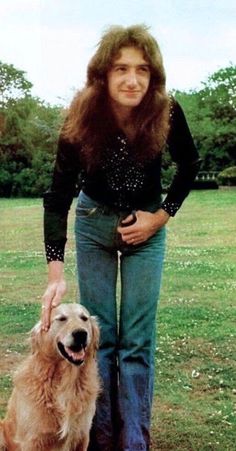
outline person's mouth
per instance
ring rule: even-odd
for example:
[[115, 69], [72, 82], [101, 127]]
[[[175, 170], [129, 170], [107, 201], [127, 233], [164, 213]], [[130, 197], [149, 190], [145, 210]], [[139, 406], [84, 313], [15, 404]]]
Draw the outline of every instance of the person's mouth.
[[138, 95], [140, 92], [139, 91], [127, 90], [123, 90], [122, 92], [127, 95]]

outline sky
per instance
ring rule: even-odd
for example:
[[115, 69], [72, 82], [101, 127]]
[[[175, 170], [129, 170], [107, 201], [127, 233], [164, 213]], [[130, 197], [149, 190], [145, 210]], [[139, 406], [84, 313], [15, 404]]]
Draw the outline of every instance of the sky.
[[69, 0], [0, 0], [0, 61], [13, 65], [18, 69], [25, 71], [25, 76], [33, 85], [32, 94], [49, 103], [68, 105], [77, 89], [81, 89], [85, 83], [87, 64], [95, 51], [101, 35], [110, 25], [128, 25], [144, 23], [150, 27], [151, 34], [157, 39], [163, 55], [167, 78], [167, 88], [188, 91], [192, 89], [200, 89], [209, 76], [219, 69], [236, 63], [236, 0]]

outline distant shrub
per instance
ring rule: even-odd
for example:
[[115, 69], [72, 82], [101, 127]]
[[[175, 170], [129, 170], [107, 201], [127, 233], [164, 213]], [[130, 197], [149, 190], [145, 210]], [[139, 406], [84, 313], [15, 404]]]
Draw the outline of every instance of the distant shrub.
[[162, 168], [162, 177], [161, 175], [162, 186], [163, 192], [166, 192], [168, 189], [172, 181], [176, 170], [174, 165], [172, 165], [166, 168]]
[[219, 185], [228, 186], [236, 186], [236, 166], [232, 166], [225, 169], [221, 172], [219, 173], [217, 178], [218, 180]]

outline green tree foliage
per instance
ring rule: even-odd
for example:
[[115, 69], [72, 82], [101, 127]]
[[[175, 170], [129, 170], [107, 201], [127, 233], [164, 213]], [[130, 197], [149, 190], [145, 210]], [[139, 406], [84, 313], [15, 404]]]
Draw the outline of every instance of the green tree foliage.
[[177, 92], [175, 93], [185, 110], [195, 142], [199, 150], [203, 160], [202, 169], [219, 171], [229, 166], [236, 164], [236, 66], [232, 65], [220, 70], [209, 76], [207, 82], [203, 83], [203, 88], [199, 92], [194, 91], [187, 93]]
[[[0, 63], [0, 196], [40, 196], [48, 187], [50, 183], [59, 128], [63, 119], [62, 107], [49, 105], [37, 98], [31, 96], [32, 85], [26, 78], [24, 72], [6, 64]], [[197, 147], [203, 160], [202, 169], [220, 171], [231, 166], [236, 166], [236, 66], [232, 65], [219, 70], [210, 76], [199, 91], [182, 92], [178, 91], [174, 92], [175, 97], [179, 100], [184, 110]], [[166, 151], [164, 155], [163, 174], [163, 186], [167, 187], [175, 169]]]
[[16, 69], [11, 63], [11, 65], [5, 64], [0, 61], [0, 108], [6, 107], [11, 100], [11, 102], [15, 99], [19, 99], [20, 97], [24, 97], [29, 94], [31, 89], [33, 85], [25, 77], [25, 72], [21, 70]]
[[5, 112], [5, 122], [4, 131], [0, 140], [0, 161], [1, 167], [0, 174], [2, 175], [0, 179], [0, 195], [9, 196], [41, 196], [43, 192], [49, 185], [51, 177], [56, 147], [57, 135], [61, 118], [60, 107], [51, 107], [38, 100], [31, 97], [25, 97], [17, 101]]
[[[60, 122], [62, 117], [60, 108], [56, 106], [53, 107], [36, 98], [31, 97], [29, 90], [32, 85], [24, 79], [24, 73], [21, 71], [13, 70], [13, 66], [9, 66], [9, 76], [5, 80], [12, 80], [7, 85], [4, 96], [4, 100], [0, 109], [0, 196], [41, 196], [44, 191], [48, 188], [50, 182], [56, 147], [57, 136]], [[12, 86], [19, 87], [18, 97], [16, 97], [16, 89], [11, 90]], [[4, 65], [4, 69], [6, 73], [7, 65]], [[15, 83], [13, 79], [13, 73], [15, 77]]]

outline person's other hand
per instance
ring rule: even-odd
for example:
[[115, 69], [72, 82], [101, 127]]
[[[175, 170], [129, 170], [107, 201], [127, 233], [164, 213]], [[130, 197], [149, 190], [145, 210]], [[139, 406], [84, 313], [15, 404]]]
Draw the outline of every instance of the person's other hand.
[[153, 213], [146, 211], [138, 210], [136, 213], [136, 222], [129, 226], [124, 226], [132, 220], [132, 215], [130, 215], [122, 221], [122, 226], [119, 226], [117, 230], [121, 235], [123, 241], [128, 244], [136, 245], [144, 242], [152, 236], [158, 230], [166, 224], [169, 218], [169, 214], [162, 209], [159, 209], [157, 212]]

